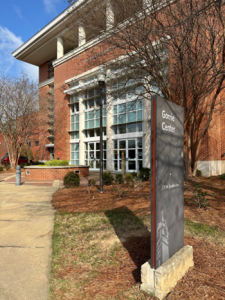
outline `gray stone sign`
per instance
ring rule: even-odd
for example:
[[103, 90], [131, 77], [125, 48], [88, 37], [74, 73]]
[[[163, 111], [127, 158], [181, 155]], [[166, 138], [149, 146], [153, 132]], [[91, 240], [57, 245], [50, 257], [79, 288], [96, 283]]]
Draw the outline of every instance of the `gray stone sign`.
[[151, 139], [151, 267], [156, 269], [160, 266], [177, 252], [184, 246], [184, 189], [183, 185], [184, 179], [184, 171], [183, 152], [184, 140], [183, 117], [183, 108], [158, 96], [152, 96]]

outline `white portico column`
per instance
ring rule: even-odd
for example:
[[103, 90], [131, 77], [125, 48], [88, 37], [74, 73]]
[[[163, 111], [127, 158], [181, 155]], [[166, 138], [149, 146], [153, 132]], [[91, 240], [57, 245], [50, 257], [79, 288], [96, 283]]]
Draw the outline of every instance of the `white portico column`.
[[64, 54], [64, 50], [63, 39], [60, 37], [58, 37], [57, 40], [57, 59], [61, 58]]
[[78, 33], [79, 45], [80, 46], [84, 45], [86, 42], [86, 34], [85, 27], [83, 23], [79, 23], [78, 29]]
[[[85, 121], [85, 105], [83, 99], [84, 101], [84, 91], [83, 91], [79, 93], [79, 137], [80, 141], [79, 154], [79, 161], [80, 165], [84, 165], [85, 163], [85, 145], [84, 140], [85, 136], [84, 133], [85, 125], [84, 127]], [[80, 80], [79, 83], [80, 85], [83, 84], [83, 80]]]
[[[109, 171], [113, 171], [114, 169], [114, 146], [112, 138], [114, 133], [113, 130], [113, 97], [111, 96], [112, 88], [112, 83], [113, 82], [110, 81], [106, 82], [106, 87], [107, 95], [106, 93], [107, 99], [107, 138], [108, 136], [107, 143], [107, 170]], [[111, 72], [111, 71], [109, 68], [106, 72], [108, 78], [110, 78]]]
[[106, 7], [106, 30], [109, 30], [114, 26], [115, 18], [112, 2], [113, 1], [109, 0], [108, 2], [107, 0]]

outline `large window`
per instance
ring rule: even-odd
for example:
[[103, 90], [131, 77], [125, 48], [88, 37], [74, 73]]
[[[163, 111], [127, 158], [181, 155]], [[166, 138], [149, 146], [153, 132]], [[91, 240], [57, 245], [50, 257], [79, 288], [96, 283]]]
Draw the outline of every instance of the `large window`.
[[142, 91], [142, 87], [135, 80], [131, 79], [127, 80], [123, 77], [122, 79], [115, 81], [113, 86], [114, 92], [113, 96], [114, 98], [113, 114], [114, 134], [122, 134], [126, 133], [139, 132], [143, 131], [142, 125], [143, 117], [143, 99], [141, 99]]
[[[90, 142], [85, 144], [85, 164], [90, 166], [91, 169], [99, 169], [100, 167], [100, 143], [98, 142]], [[103, 169], [106, 170], [107, 151], [106, 150], [107, 144], [105, 140], [103, 143]]]
[[[89, 129], [98, 128], [100, 127], [100, 110], [93, 110], [91, 111], [85, 112], [85, 129]], [[106, 126], [106, 108], [103, 108], [103, 126]]]
[[70, 133], [70, 138], [71, 140], [75, 139], [79, 139], [79, 98], [78, 94], [77, 94], [70, 97], [70, 106], [71, 116]]
[[79, 165], [79, 143], [73, 143], [75, 144], [71, 144], [71, 165]]

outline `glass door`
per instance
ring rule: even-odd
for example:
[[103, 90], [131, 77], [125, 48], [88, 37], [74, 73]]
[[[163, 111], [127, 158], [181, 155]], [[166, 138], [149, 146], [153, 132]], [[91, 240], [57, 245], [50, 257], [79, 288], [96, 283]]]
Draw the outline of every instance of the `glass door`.
[[139, 172], [142, 167], [143, 156], [142, 153], [142, 138], [138, 138], [134, 139], [122, 140], [114, 141], [114, 170], [117, 171], [121, 171], [122, 166], [121, 165], [122, 159], [122, 155], [124, 155], [126, 160], [126, 171], [127, 173], [134, 172]]
[[[86, 165], [89, 165], [91, 170], [99, 170], [100, 168], [100, 143], [98, 142], [88, 142], [90, 143], [86, 143], [85, 160]], [[103, 145], [103, 169], [106, 170], [106, 155], [107, 157], [106, 150], [106, 143], [104, 140]]]

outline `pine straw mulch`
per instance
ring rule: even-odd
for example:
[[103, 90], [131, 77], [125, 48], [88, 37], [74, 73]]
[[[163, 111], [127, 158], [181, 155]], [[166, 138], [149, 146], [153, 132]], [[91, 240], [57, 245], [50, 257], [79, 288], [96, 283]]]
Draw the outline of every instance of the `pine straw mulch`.
[[[118, 197], [117, 193], [113, 190], [113, 186], [104, 187], [105, 193], [100, 195], [96, 186], [88, 190], [88, 187], [81, 187], [74, 189], [64, 189], [60, 190], [54, 194], [52, 201], [53, 206], [59, 213], [64, 212], [68, 212], [72, 213], [77, 212], [91, 212], [117, 208], [123, 206], [125, 206], [131, 210], [137, 215], [146, 215], [150, 214], [150, 182], [146, 182], [141, 186], [139, 186], [135, 189], [124, 188], [128, 191], [124, 198]], [[224, 231], [225, 231], [225, 181], [217, 178], [208, 179], [202, 178], [198, 178], [194, 181], [185, 182], [185, 190], [184, 217], [190, 220], [204, 223], [208, 225], [215, 226]], [[209, 197], [210, 206], [207, 210], [197, 208], [196, 204], [187, 199], [192, 197], [192, 187], [195, 182], [200, 183], [203, 190], [208, 192], [210, 195], [215, 192], [215, 198]]]
[[[135, 299], [139, 300], [152, 299], [156, 298], [140, 292], [139, 287], [141, 282], [140, 273], [141, 265], [149, 260], [150, 236], [143, 237], [134, 237], [129, 239], [124, 243], [122, 248], [117, 253], [117, 266], [112, 266], [98, 270], [98, 275], [92, 278], [91, 282], [83, 286], [84, 292], [82, 299], [110, 299]], [[191, 245], [194, 249], [194, 267], [190, 268], [187, 274], [179, 281], [177, 285], [166, 298], [169, 300], [183, 299], [187, 300], [214, 299], [225, 299], [225, 250], [221, 247], [219, 247], [205, 241], [186, 237], [185, 240], [185, 245]], [[65, 276], [70, 276], [79, 282], [79, 276], [84, 272], [88, 272], [87, 268], [83, 270], [82, 265], [78, 268], [66, 268], [60, 275], [62, 279]], [[80, 296], [74, 295], [66, 299], [75, 300], [81, 300]], [[62, 291], [60, 299], [65, 299]]]

